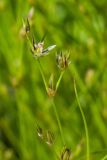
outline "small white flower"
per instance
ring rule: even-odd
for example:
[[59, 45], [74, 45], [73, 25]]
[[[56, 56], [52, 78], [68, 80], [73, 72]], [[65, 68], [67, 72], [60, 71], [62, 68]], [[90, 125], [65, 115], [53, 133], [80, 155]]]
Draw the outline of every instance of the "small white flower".
[[36, 58], [48, 55], [50, 51], [54, 49], [56, 46], [56, 45], [49, 46], [48, 48], [44, 49], [44, 40], [43, 42], [35, 43], [34, 38], [33, 39], [33, 45], [32, 50], [31, 50], [34, 57]]

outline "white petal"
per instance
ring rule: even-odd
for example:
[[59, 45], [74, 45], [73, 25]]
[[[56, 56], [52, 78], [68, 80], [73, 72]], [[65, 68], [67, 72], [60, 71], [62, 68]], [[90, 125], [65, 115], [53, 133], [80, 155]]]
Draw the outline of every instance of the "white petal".
[[54, 45], [50, 46], [47, 48], [48, 50], [49, 51], [55, 48], [56, 46], [57, 45]]

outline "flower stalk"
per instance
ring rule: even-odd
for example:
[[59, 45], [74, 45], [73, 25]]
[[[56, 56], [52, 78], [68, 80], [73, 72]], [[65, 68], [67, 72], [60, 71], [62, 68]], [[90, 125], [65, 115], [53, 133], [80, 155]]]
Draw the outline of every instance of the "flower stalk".
[[86, 143], [87, 148], [86, 146], [87, 154], [87, 160], [90, 160], [89, 155], [90, 151], [89, 150], [89, 140], [88, 129], [86, 119], [83, 111], [81, 106], [77, 92], [75, 80], [74, 81], [74, 89], [77, 101], [81, 114], [83, 119], [85, 131], [86, 137], [86, 141], [87, 145]]
[[58, 88], [62, 78], [64, 73], [64, 72], [63, 70], [60, 74], [60, 76], [56, 84], [56, 92]]
[[39, 57], [37, 60], [39, 69], [44, 83], [46, 91], [47, 91], [47, 87], [48, 89], [46, 81], [42, 67], [41, 63], [40, 62]]
[[57, 121], [60, 133], [62, 141], [63, 147], [65, 144], [65, 142], [62, 128], [61, 124], [58, 113], [57, 112], [56, 106], [53, 98], [52, 100], [52, 104], [53, 108]]

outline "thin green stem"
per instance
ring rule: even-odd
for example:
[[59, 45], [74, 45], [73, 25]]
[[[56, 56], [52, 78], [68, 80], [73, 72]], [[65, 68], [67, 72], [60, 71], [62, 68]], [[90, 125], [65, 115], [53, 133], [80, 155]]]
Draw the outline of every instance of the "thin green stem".
[[58, 80], [56, 84], [56, 92], [58, 88], [62, 78], [64, 73], [64, 71], [62, 71]]
[[[80, 76], [78, 71], [74, 63], [72, 63], [72, 67], [69, 68], [72, 75], [75, 75], [75, 79], [77, 80], [79, 88], [81, 89], [84, 94], [86, 94], [86, 98], [90, 101], [91, 101], [91, 106], [90, 108], [93, 115], [94, 121], [94, 122], [96, 125], [96, 126], [98, 129], [102, 137], [106, 144], [107, 142], [106, 133], [107, 131], [106, 126], [103, 122], [101, 116], [101, 115], [98, 110], [98, 106], [101, 105], [100, 99], [99, 101], [97, 97], [97, 101], [95, 103], [94, 97], [90, 94], [88, 89], [87, 86], [86, 86], [81, 78], [81, 76]], [[95, 113], [96, 111], [96, 115]]]
[[75, 80], [74, 82], [74, 88], [77, 101], [81, 114], [83, 119], [85, 131], [86, 136], [87, 148], [87, 160], [91, 159], [89, 157], [89, 140], [88, 129], [86, 119], [83, 111], [79, 100], [77, 92]]
[[54, 100], [52, 98], [52, 104], [53, 108], [57, 121], [60, 133], [62, 141], [62, 144], [65, 145], [65, 142], [63, 133], [61, 124], [58, 113], [57, 112], [56, 106]]
[[42, 76], [42, 78], [47, 92], [47, 85], [43, 71], [42, 66], [40, 62], [39, 57], [37, 60], [40, 72]]
[[[43, 71], [42, 66], [38, 57], [37, 60], [40, 72], [42, 76], [43, 80], [46, 90], [47, 92], [47, 86], [45, 78]], [[32, 48], [32, 43], [28, 35], [26, 35], [31, 48]]]
[[100, 160], [107, 160], [107, 155], [106, 155]]
[[29, 43], [31, 49], [33, 47], [32, 43], [27, 33], [26, 36]]

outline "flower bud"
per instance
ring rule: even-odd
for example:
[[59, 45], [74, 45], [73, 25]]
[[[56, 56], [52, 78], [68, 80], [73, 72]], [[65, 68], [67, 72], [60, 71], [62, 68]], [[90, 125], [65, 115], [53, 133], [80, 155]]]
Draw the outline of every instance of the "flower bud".
[[48, 84], [47, 92], [49, 97], [54, 97], [55, 95], [54, 82], [54, 77], [52, 73], [49, 80], [49, 86]]

